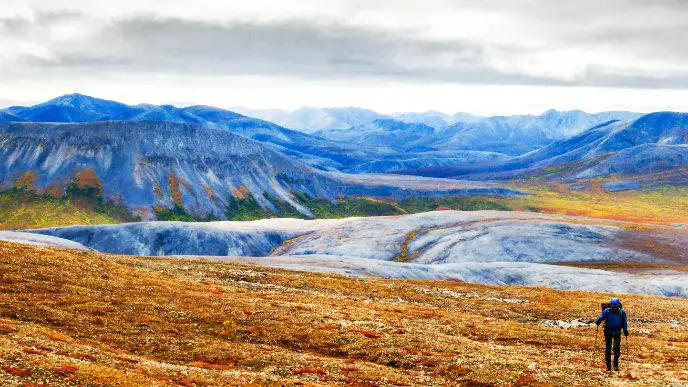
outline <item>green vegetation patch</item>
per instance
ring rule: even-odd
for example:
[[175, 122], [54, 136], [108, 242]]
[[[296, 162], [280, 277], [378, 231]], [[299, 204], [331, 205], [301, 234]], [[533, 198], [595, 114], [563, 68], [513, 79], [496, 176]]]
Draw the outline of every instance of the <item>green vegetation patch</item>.
[[496, 196], [450, 196], [448, 197], [432, 197], [410, 198], [402, 200], [398, 203], [400, 207], [410, 213], [417, 213], [435, 210], [439, 207], [445, 207], [452, 210], [465, 211], [491, 210], [509, 211], [513, 209], [506, 203], [505, 198]]
[[32, 191], [14, 188], [9, 190], [0, 192], [0, 229], [24, 229], [79, 224], [99, 224], [118, 223], [137, 220], [126, 207], [109, 201], [97, 200], [93, 201], [92, 197], [84, 197], [74, 192], [70, 194], [57, 197], [45, 194], [38, 194]]
[[156, 207], [154, 210], [157, 220], [164, 221], [175, 221], [192, 222], [213, 221], [220, 220], [219, 218], [211, 215], [207, 216], [197, 216], [189, 213], [181, 206], [175, 203], [174, 208], [168, 208]]
[[339, 197], [334, 203], [324, 198], [313, 198], [301, 193], [294, 193], [295, 199], [311, 211], [316, 218], [339, 218], [355, 216], [377, 216], [398, 215], [406, 212], [393, 203], [387, 202], [366, 197]]
[[225, 208], [225, 214], [228, 220], [246, 221], [274, 217], [274, 215], [271, 211], [262, 208], [256, 199], [250, 195], [246, 195], [242, 200], [231, 195], [229, 202]]

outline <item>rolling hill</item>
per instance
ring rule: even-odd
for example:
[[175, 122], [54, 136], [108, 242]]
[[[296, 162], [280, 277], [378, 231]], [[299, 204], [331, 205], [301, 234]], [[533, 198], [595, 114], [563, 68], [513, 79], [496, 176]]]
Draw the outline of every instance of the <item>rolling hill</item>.
[[[687, 264], [688, 233], [680, 228], [595, 219], [531, 213], [495, 211], [434, 211], [410, 215], [316, 220], [274, 219], [249, 222], [217, 222], [193, 223], [163, 222], [61, 227], [32, 230], [30, 232], [66, 239], [103, 252], [136, 255], [184, 256], [241, 257], [244, 261], [306, 270], [329, 271], [352, 275], [374, 275], [386, 277], [441, 279], [496, 285], [545, 286], [563, 290], [585, 290], [653, 294], [688, 298], [688, 278], [681, 267]], [[620, 265], [636, 264], [647, 265], [648, 271], [615, 272], [558, 266], [562, 264], [590, 264]], [[650, 248], [643, 247], [645, 242], [653, 241]]]

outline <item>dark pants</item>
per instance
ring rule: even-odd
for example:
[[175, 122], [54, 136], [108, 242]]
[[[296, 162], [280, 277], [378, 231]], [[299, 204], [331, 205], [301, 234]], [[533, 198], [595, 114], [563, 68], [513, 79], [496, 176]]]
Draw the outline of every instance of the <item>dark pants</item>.
[[614, 360], [614, 366], [618, 368], [618, 362], [620, 355], [621, 337], [621, 333], [613, 335], [605, 332], [606, 347], [605, 348], [605, 358], [607, 369], [611, 368], [611, 356], [612, 346], [613, 344]]

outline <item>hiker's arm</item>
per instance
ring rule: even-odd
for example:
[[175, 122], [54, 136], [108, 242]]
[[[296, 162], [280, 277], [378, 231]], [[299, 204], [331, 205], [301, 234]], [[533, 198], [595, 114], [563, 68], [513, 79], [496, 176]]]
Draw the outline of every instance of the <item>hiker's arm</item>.
[[609, 312], [609, 309], [605, 309], [597, 319], [595, 322], [598, 326], [606, 319]]
[[622, 318], [623, 329], [625, 337], [626, 336], [628, 336], [627, 318], [627, 315], [625, 311], [624, 312]]

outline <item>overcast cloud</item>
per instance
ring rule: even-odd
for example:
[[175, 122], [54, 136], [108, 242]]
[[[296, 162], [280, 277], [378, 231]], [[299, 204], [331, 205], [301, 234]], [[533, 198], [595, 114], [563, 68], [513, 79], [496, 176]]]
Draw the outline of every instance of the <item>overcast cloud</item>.
[[226, 106], [293, 108], [302, 105], [357, 105], [385, 111], [435, 109], [453, 112], [499, 113], [554, 108], [654, 110], [688, 110], [688, 1], [551, 1], [547, 0], [483, 1], [306, 1], [143, 1], [27, 1], [4, 0], [0, 4], [0, 100], [42, 100], [65, 92], [83, 92], [130, 102], [162, 102], [203, 103]]

